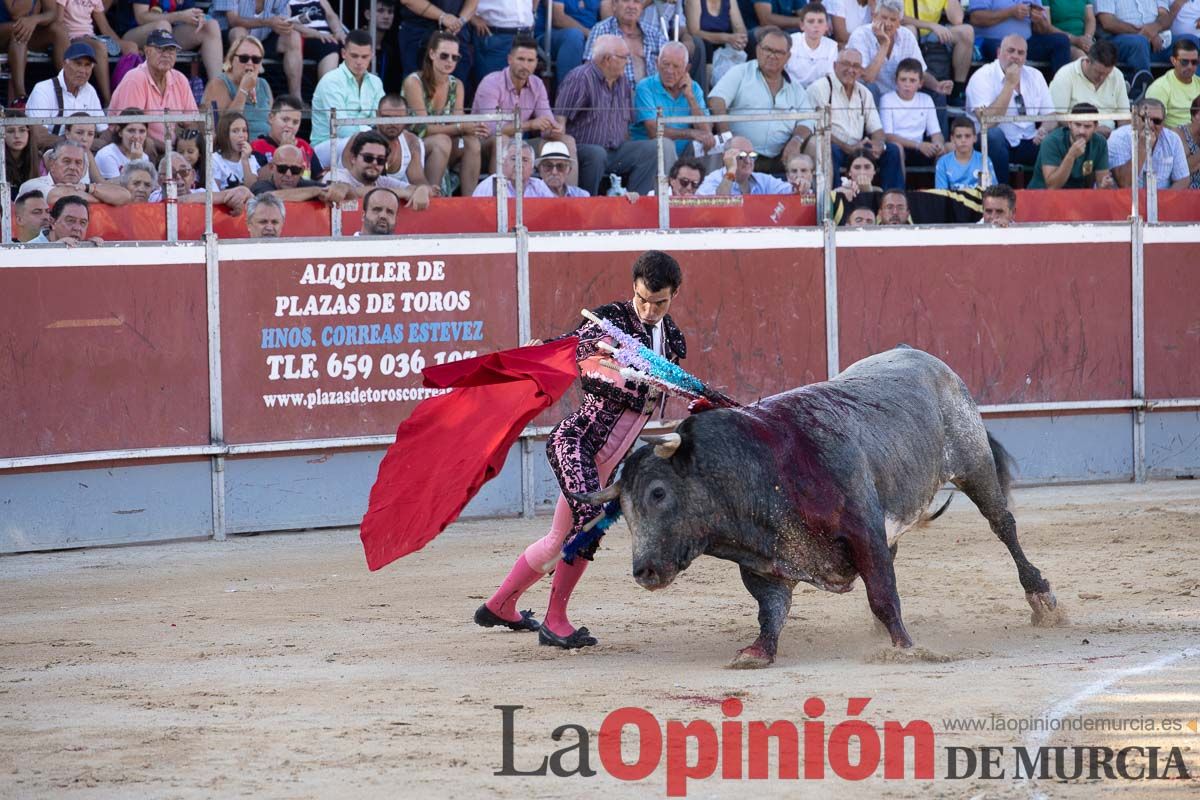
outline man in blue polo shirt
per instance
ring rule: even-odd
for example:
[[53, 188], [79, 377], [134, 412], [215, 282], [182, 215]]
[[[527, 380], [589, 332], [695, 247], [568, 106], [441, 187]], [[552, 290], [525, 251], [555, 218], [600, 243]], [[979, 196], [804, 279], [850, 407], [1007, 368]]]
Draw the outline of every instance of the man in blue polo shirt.
[[[634, 103], [635, 109], [634, 120], [630, 127], [630, 136], [634, 141], [655, 138], [657, 125], [656, 118], [657, 110], [661, 108], [664, 117], [709, 115], [709, 111], [699, 84], [690, 79], [688, 71], [688, 55], [686, 46], [679, 42], [670, 42], [661, 49], [657, 62], [658, 72], [638, 82], [635, 89]], [[705, 151], [716, 143], [709, 123], [686, 125], [679, 123], [666, 123], [663, 137], [674, 141], [677, 154], [682, 155], [697, 141]]]
[[[758, 157], [758, 168], [764, 172], [783, 173], [788, 159], [805, 151], [806, 145], [816, 144], [812, 134], [816, 127], [816, 114], [813, 103], [804, 87], [791, 81], [784, 70], [791, 53], [792, 39], [778, 27], [769, 26], [758, 29], [757, 59], [730, 68], [709, 94], [710, 106], [714, 115], [779, 111], [813, 112], [813, 118], [718, 124], [717, 131], [730, 130], [733, 134], [749, 138]], [[815, 155], [815, 147], [810, 147], [809, 154]]]

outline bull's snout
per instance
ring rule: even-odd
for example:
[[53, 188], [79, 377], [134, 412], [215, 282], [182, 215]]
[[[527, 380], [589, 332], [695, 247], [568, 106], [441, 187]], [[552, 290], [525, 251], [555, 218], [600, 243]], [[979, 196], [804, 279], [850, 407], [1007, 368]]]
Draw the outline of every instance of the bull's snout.
[[652, 591], [666, 587], [672, 582], [676, 574], [676, 570], [667, 566], [646, 561], [634, 564], [633, 576], [638, 584], [644, 588]]

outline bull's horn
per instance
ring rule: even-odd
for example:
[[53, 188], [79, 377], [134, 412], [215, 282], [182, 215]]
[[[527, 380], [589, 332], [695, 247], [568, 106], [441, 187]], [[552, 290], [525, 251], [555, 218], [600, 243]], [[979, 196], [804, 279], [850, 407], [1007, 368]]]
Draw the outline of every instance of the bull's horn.
[[609, 486], [597, 492], [589, 493], [571, 494], [572, 498], [591, 505], [601, 505], [615, 499], [619, 498], [621, 490], [619, 480]]
[[666, 459], [671, 458], [682, 443], [682, 439], [679, 433], [672, 433], [661, 436], [650, 436], [642, 437], [644, 441], [655, 446], [655, 453], [658, 457]]

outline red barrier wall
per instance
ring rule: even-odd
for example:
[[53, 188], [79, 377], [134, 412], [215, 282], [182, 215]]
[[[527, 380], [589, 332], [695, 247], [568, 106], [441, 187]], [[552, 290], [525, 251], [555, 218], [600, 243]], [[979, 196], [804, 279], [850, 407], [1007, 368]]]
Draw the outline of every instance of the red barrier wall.
[[[517, 345], [515, 256], [511, 255], [427, 255], [402, 251], [400, 243], [394, 258], [330, 257], [328, 246], [320, 258], [222, 262], [220, 268], [224, 415], [226, 440], [232, 444], [391, 433], [411, 412], [417, 399], [371, 394], [421, 387], [420, 364], [431, 365]], [[378, 282], [319, 283], [350, 264], [366, 265]]]
[[842, 366], [902, 342], [934, 353], [958, 372], [980, 404], [1129, 398], [1132, 392], [1130, 247], [1126, 243], [992, 247], [838, 247], [839, 346]]
[[144, 447], [209, 444], [206, 299], [203, 265], [76, 267], [0, 268], [0, 455], [24, 456]]
[[1195, 244], [1147, 244], [1145, 248], [1145, 307], [1146, 394], [1151, 398], [1200, 397], [1200, 248]]
[[[657, 206], [654, 197], [643, 197], [633, 204], [622, 198], [603, 197], [582, 199], [530, 199], [525, 204], [525, 224], [529, 231], [657, 229]], [[671, 207], [672, 228], [815, 226], [815, 207], [794, 196], [775, 195], [743, 198], [740, 205], [706, 205], [703, 199]], [[1075, 221], [1119, 221], [1129, 218], [1129, 193], [1117, 190], [1103, 191], [1018, 191], [1018, 219], [1023, 222]], [[417, 212], [401, 209], [395, 232], [403, 234], [484, 233], [496, 232], [495, 201], [489, 198], [436, 198], [428, 210]], [[90, 232], [109, 241], [163, 241], [167, 237], [162, 204], [114, 208], [94, 204]], [[328, 236], [330, 230], [329, 209], [316, 201], [308, 203], [289, 203], [284, 233], [289, 236]], [[1159, 218], [1164, 222], [1200, 220], [1200, 192], [1190, 191], [1159, 192]], [[203, 234], [204, 207], [183, 204], [179, 208], [179, 240], [199, 240]], [[214, 210], [214, 228], [221, 238], [243, 238], [247, 235], [243, 217], [232, 217], [220, 207]], [[360, 228], [360, 211], [356, 209], [343, 212], [343, 230], [352, 233]], [[510, 200], [510, 229], [515, 216], [515, 204]], [[1144, 194], [1139, 208], [1145, 217]]]
[[[399, 366], [419, 348], [427, 365], [451, 353], [486, 352], [517, 344], [516, 270], [513, 252], [483, 253], [493, 242], [414, 244], [430, 252], [406, 251], [403, 240], [272, 244], [223, 247], [220, 279], [225, 439], [232, 443], [386, 434], [416, 406], [412, 397], [371, 398], [369, 392], [419, 388], [420, 376]], [[202, 264], [125, 265], [158, 258], [170, 260], [175, 249], [112, 248], [98, 251], [14, 250], [8, 264], [51, 264], [0, 268], [0, 456], [18, 456], [209, 443], [205, 277]], [[983, 404], [1129, 398], [1132, 390], [1130, 245], [1124, 242], [989, 246], [853, 246], [885, 235], [883, 231], [849, 234], [837, 251], [841, 365], [904, 341], [946, 359]], [[631, 295], [630, 265], [645, 248], [667, 246], [685, 268], [684, 286], [672, 312], [689, 339], [688, 369], [743, 401], [826, 378], [823, 255], [812, 233], [755, 231], [746, 242], [768, 249], [706, 249], [707, 234], [541, 237], [530, 240], [531, 332], [541, 338], [568, 332], [580, 322], [579, 309]], [[1200, 275], [1194, 243], [1152, 244], [1145, 248], [1147, 396], [1200, 397]], [[375, 263], [379, 282], [335, 286], [321, 282], [337, 264]], [[440, 311], [403, 304], [407, 291], [440, 294], [470, 292], [470, 306]], [[371, 375], [348, 377], [330, 375], [349, 355], [370, 357]], [[395, 311], [369, 310], [367, 295], [395, 294]], [[322, 339], [322, 331], [365, 334], [367, 343]], [[93, 252], [123, 263], [116, 266], [85, 265]], [[370, 325], [401, 325], [389, 343]], [[576, 396], [534, 424], [551, 425]], [[408, 262], [410, 273], [385, 274], [388, 262]], [[316, 297], [312, 315], [290, 314], [297, 309]], [[413, 332], [446, 340], [413, 342]], [[311, 262], [315, 283], [301, 283]], [[382, 374], [384, 356], [391, 356], [390, 376]], [[679, 403], [668, 414], [683, 416]]]
[[[802, 384], [826, 378], [823, 259], [822, 250], [810, 249], [719, 251], [670, 251], [684, 269], [684, 283], [670, 313], [687, 337], [689, 356], [682, 366], [710, 384], [745, 402]], [[631, 266], [641, 251], [530, 253], [531, 326], [535, 336], [546, 337], [572, 330], [581, 322], [580, 309], [632, 297]], [[565, 409], [579, 402], [573, 390], [553, 413], [544, 415], [533, 424], [548, 425], [558, 421]], [[667, 415], [683, 416], [682, 404], [675, 405]]]

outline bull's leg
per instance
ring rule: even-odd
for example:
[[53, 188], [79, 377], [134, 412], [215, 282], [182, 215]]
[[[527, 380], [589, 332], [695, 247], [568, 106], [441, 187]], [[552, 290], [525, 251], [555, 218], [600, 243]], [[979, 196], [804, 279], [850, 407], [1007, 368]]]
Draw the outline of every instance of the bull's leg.
[[993, 532], [1007, 548], [1018, 571], [1018, 576], [1032, 610], [1031, 622], [1036, 626], [1046, 627], [1064, 623], [1066, 619], [1065, 612], [1059, 608], [1050, 584], [1026, 557], [1018, 540], [1015, 520], [1007, 506], [1007, 502], [993, 468], [989, 462], [987, 470], [981, 470], [976, 475], [956, 481], [957, 486], [974, 502], [988, 522]]
[[852, 562], [863, 579], [870, 608], [878, 621], [886, 628], [894, 646], [904, 648], [912, 647], [912, 641], [906, 630], [902, 620], [893, 562], [893, 554], [887, 545], [885, 528], [880, 524], [848, 533], [847, 538]]
[[736, 669], [748, 669], [768, 667], [775, 659], [779, 635], [786, 621], [790, 608], [795, 583], [781, 578], [763, 576], [742, 566], [740, 570], [743, 583], [759, 604], [758, 620], [760, 625], [760, 634], [753, 644], [739, 651], [728, 667]]

